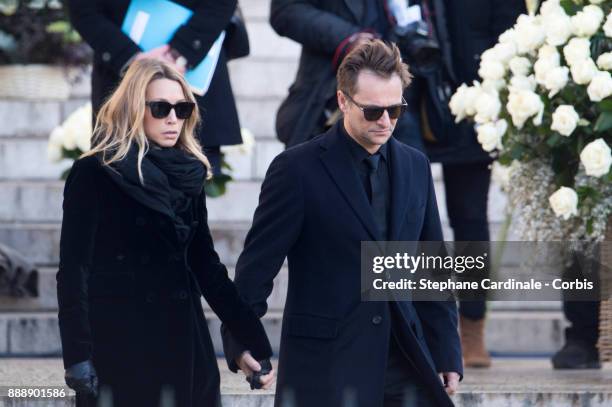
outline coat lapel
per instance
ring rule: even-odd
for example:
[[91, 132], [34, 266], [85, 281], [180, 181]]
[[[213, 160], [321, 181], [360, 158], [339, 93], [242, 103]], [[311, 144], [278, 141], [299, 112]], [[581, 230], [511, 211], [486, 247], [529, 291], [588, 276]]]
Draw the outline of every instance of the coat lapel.
[[410, 172], [410, 165], [408, 156], [401, 153], [401, 146], [399, 142], [392, 137], [388, 143], [391, 156], [391, 206], [390, 229], [390, 240], [394, 241], [399, 240], [399, 234], [402, 223], [406, 215], [406, 211], [409, 203], [410, 180], [412, 175]]
[[341, 138], [338, 127], [342, 123], [340, 121], [321, 138], [320, 145], [324, 151], [320, 156], [324, 166], [340, 191], [341, 191], [350, 207], [351, 207], [373, 240], [382, 240], [374, 219], [372, 211], [366, 194], [362, 186], [357, 173], [352, 164], [349, 150]]

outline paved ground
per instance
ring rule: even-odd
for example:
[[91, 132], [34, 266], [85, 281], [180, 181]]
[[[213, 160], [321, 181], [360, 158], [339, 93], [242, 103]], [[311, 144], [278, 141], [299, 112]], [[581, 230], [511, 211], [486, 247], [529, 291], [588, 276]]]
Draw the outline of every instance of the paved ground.
[[[465, 374], [465, 378], [460, 388], [460, 392], [475, 393], [513, 393], [517, 392], [524, 393], [536, 392], [547, 393], [612, 392], [612, 365], [607, 365], [601, 370], [557, 371], [552, 370], [548, 359], [511, 359], [499, 358], [494, 360], [492, 368], [482, 370], [468, 369]], [[63, 386], [63, 368], [60, 359], [0, 359], [0, 386]], [[246, 394], [250, 393], [248, 385], [241, 375], [237, 375], [229, 372], [224, 361], [219, 359], [219, 365], [222, 375], [222, 394]]]

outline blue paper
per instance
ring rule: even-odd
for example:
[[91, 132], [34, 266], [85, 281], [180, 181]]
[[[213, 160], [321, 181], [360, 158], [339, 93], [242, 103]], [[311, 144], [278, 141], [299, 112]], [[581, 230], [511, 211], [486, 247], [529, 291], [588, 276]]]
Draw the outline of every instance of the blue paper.
[[[168, 43], [179, 27], [187, 22], [192, 14], [191, 10], [183, 6], [168, 0], [132, 0], [126, 14], [121, 30], [145, 51], [153, 49]], [[194, 93], [201, 95], [205, 94], [210, 85], [216, 66], [225, 35], [224, 30], [213, 44], [207, 55], [199, 65], [184, 74]]]

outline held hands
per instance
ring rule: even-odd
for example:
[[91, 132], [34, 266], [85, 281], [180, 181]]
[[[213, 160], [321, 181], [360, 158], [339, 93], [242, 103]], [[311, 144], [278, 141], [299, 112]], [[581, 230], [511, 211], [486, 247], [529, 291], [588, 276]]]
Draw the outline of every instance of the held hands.
[[458, 389], [459, 383], [460, 375], [455, 372], [444, 372], [439, 374], [441, 380], [448, 395], [453, 396]]
[[236, 362], [245, 375], [247, 380], [251, 386], [251, 390], [256, 389], [270, 389], [275, 379], [275, 372], [271, 365], [269, 359], [265, 359], [258, 362], [252, 356], [249, 351], [244, 351], [241, 356], [236, 359]]
[[71, 366], [65, 370], [65, 381], [67, 385], [78, 393], [91, 394], [97, 397], [98, 391], [98, 378], [95, 369], [90, 359]]

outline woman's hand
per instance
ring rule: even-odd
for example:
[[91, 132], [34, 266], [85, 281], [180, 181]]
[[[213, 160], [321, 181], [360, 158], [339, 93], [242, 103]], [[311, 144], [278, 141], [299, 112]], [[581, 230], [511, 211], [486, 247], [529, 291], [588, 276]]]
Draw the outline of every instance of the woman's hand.
[[[251, 385], [251, 389], [259, 388], [266, 389], [270, 389], [275, 380], [275, 371], [270, 364], [269, 366], [269, 373], [260, 376], [255, 372], [260, 372], [262, 368], [261, 364], [253, 358], [249, 351], [245, 351], [236, 361], [236, 362], [244, 374]], [[252, 378], [259, 379], [259, 384], [250, 383]]]

